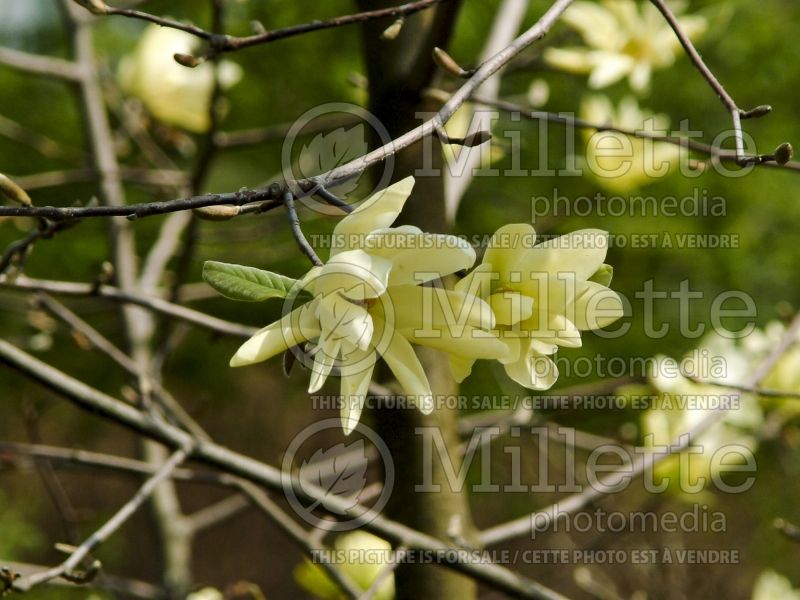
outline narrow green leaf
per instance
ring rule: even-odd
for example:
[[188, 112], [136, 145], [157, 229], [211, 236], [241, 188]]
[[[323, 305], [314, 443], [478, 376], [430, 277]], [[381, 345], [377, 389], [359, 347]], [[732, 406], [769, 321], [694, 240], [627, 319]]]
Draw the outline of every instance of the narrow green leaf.
[[297, 280], [278, 274], [250, 267], [213, 261], [205, 261], [203, 269], [203, 279], [223, 296], [235, 300], [255, 302], [259, 302], [272, 298], [285, 298], [296, 284]]

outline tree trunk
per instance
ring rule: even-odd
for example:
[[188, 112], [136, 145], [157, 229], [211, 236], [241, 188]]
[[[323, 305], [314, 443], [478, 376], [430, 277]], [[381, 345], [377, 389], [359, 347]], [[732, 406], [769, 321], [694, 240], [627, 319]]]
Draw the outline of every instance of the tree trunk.
[[[398, 37], [393, 40], [381, 40], [380, 33], [392, 23], [391, 19], [366, 23], [363, 29], [371, 112], [377, 116], [393, 138], [420, 124], [419, 113], [430, 113], [438, 108], [423, 98], [423, 90], [430, 85], [436, 69], [431, 57], [434, 46], [445, 46], [455, 21], [459, 3], [452, 0], [407, 18]], [[452, 463], [457, 469], [460, 462], [457, 453], [456, 411], [439, 407], [428, 417], [415, 410], [381, 410], [376, 414], [378, 432], [389, 447], [395, 463], [395, 488], [386, 509], [387, 516], [425, 533], [447, 541], [454, 532], [459, 539], [470, 539], [474, 531], [466, 495], [451, 489], [444, 474], [443, 465], [435, 451], [432, 460], [432, 482], [440, 486], [439, 492], [416, 492], [415, 486], [422, 483], [423, 465], [422, 436], [415, 431], [420, 427], [435, 427], [440, 430]], [[444, 181], [441, 175], [420, 175], [417, 171], [425, 166], [441, 169], [442, 159], [438, 141], [427, 140], [414, 145], [396, 155], [393, 181], [409, 175], [416, 175], [416, 185], [401, 218], [406, 223], [419, 226], [427, 231], [446, 232]], [[396, 600], [417, 600], [421, 598], [457, 598], [467, 600], [476, 597], [476, 587], [472, 580], [433, 565], [408, 564], [400, 566], [396, 572]], [[423, 347], [418, 353], [430, 381], [434, 396], [446, 396], [458, 393], [458, 387], [450, 374], [446, 355]], [[395, 5], [395, 0], [358, 0], [360, 10], [369, 10]], [[433, 149], [432, 164], [425, 165], [423, 148], [426, 143]]]

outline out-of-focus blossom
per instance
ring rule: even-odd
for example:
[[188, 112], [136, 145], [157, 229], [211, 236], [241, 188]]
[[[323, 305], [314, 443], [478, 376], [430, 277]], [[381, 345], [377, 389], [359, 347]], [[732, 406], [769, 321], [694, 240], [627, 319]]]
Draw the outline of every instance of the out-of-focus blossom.
[[[554, 384], [558, 376], [557, 367], [550, 357], [560, 347], [580, 347], [582, 342], [580, 332], [604, 327], [624, 315], [620, 297], [607, 287], [611, 277], [611, 268], [604, 264], [608, 245], [607, 233], [599, 230], [581, 230], [535, 245], [536, 233], [531, 225], [522, 223], [503, 226], [495, 233], [480, 265], [455, 286], [456, 291], [485, 300], [494, 311], [499, 338], [508, 348], [507, 355], [498, 359], [504, 366], [507, 374], [519, 384], [532, 389], [547, 389]], [[451, 359], [451, 369], [457, 381], [463, 381], [471, 372], [475, 358], [453, 355]]]
[[[206, 132], [210, 126], [210, 106], [214, 89], [215, 65], [209, 61], [190, 69], [179, 64], [172, 58], [176, 54], [192, 55], [198, 47], [198, 40], [192, 35], [172, 28], [150, 25], [144, 31], [134, 52], [124, 57], [119, 66], [118, 77], [123, 91], [140, 99], [152, 115], [160, 121], [198, 133]], [[242, 78], [242, 70], [237, 64], [223, 59], [216, 65], [220, 86], [225, 90], [236, 84]]]
[[[633, 0], [605, 0], [600, 3], [581, 1], [573, 3], [564, 13], [563, 20], [581, 35], [587, 47], [549, 48], [545, 51], [544, 58], [550, 65], [568, 72], [589, 75], [589, 86], [595, 89], [604, 88], [627, 77], [631, 88], [640, 94], [646, 92], [649, 87], [652, 71], [671, 66], [681, 49], [679, 40], [657, 8], [651, 2], [637, 2]], [[694, 40], [704, 33], [707, 27], [707, 19], [698, 15], [678, 15], [678, 21], [685, 34]], [[680, 14], [687, 4], [683, 2], [671, 2], [674, 13]]]
[[[376, 579], [390, 562], [392, 555], [391, 545], [384, 540], [362, 530], [338, 536], [334, 544], [334, 551], [342, 553], [345, 558], [344, 562], [337, 562], [336, 567], [363, 591], [368, 590]], [[344, 592], [327, 574], [321, 567], [307, 560], [294, 570], [295, 581], [318, 598], [325, 600], [340, 600], [348, 597]], [[373, 598], [377, 600], [392, 600], [395, 594], [394, 575], [389, 573], [379, 586]]]
[[[584, 133], [585, 149], [585, 163], [584, 171], [603, 187], [617, 193], [625, 193], [652, 182], [668, 174], [677, 166], [680, 156], [680, 149], [677, 145], [630, 136], [614, 131], [596, 131], [585, 129]], [[619, 106], [615, 108], [607, 97], [600, 95], [591, 95], [583, 100], [580, 111], [580, 118], [599, 126], [613, 126], [625, 130], [664, 135], [668, 133], [669, 121], [666, 115], [654, 114], [640, 108], [635, 98], [629, 96], [622, 99]]]

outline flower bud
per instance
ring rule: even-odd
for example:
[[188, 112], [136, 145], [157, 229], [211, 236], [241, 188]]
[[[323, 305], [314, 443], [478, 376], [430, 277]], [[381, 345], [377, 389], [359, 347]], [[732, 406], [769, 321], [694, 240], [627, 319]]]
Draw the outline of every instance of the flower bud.
[[25, 206], [32, 206], [32, 201], [26, 192], [17, 184], [5, 175], [0, 174], [0, 194], [10, 200]]
[[791, 144], [787, 142], [782, 144], [778, 146], [774, 152], [774, 159], [776, 163], [780, 165], [784, 165], [789, 162], [792, 158], [793, 154], [793, 148]]
[[194, 214], [201, 219], [213, 221], [223, 221], [228, 220], [236, 216], [240, 213], [240, 206], [224, 205], [214, 205], [212, 206], [201, 207], [193, 209]]
[[396, 20], [388, 27], [382, 32], [381, 37], [384, 40], [390, 41], [396, 39], [400, 33], [404, 24], [405, 19], [401, 17]]

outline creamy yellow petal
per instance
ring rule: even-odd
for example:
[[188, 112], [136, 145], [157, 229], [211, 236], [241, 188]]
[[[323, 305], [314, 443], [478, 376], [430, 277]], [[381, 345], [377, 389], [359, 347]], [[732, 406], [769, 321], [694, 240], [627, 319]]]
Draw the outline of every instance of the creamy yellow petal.
[[595, 67], [595, 62], [591, 60], [589, 51], [582, 48], [546, 48], [543, 54], [543, 57], [546, 63], [557, 69], [568, 73], [577, 74], [583, 74], [588, 73]]
[[599, 89], [607, 87], [619, 81], [631, 72], [635, 64], [633, 58], [629, 55], [598, 51], [591, 54], [591, 59], [595, 64], [588, 81], [589, 86], [595, 89]]
[[408, 227], [378, 230], [371, 233], [368, 237], [365, 249], [370, 255], [380, 257], [391, 262], [392, 266], [388, 283], [391, 286], [408, 284], [417, 285], [469, 268], [474, 264], [476, 257], [475, 251], [469, 243], [458, 237], [449, 235], [428, 233]]
[[414, 177], [408, 177], [375, 194], [363, 202], [352, 212], [341, 220], [335, 228], [333, 234], [332, 255], [341, 251], [360, 247], [364, 242], [364, 237], [374, 230], [389, 227], [399, 215], [414, 186]]
[[308, 392], [312, 394], [317, 392], [322, 386], [330, 373], [338, 355], [341, 346], [341, 342], [329, 338], [325, 339], [321, 339], [316, 349], [312, 366]]
[[520, 255], [525, 251], [534, 247], [536, 240], [536, 234], [534, 228], [528, 223], [518, 223], [502, 226], [493, 234], [482, 262], [489, 263], [500, 275], [501, 281], [508, 281], [510, 273]]
[[490, 329], [494, 328], [495, 322], [491, 307], [478, 297], [453, 290], [449, 290], [439, 287], [402, 285], [388, 287], [387, 295], [394, 317], [391, 321], [396, 328], [430, 333], [434, 333], [448, 328], [456, 331], [466, 326]]
[[499, 283], [499, 273], [497, 273], [492, 265], [484, 261], [454, 285], [455, 290], [462, 293], [477, 296], [486, 300], [491, 295], [493, 288]]
[[319, 324], [315, 315], [316, 303], [313, 301], [296, 309], [275, 322], [262, 329], [242, 345], [230, 361], [230, 366], [235, 367], [245, 366], [263, 361], [305, 341], [319, 336], [320, 332]]
[[604, 262], [608, 246], [608, 233], [598, 229], [582, 229], [548, 240], [522, 253], [513, 269], [523, 273], [547, 273], [551, 275], [564, 277], [572, 273], [577, 280], [585, 280], [592, 276]]
[[489, 305], [494, 313], [497, 323], [504, 326], [512, 326], [519, 322], [530, 318], [533, 313], [534, 301], [531, 297], [515, 291], [506, 291], [493, 294], [488, 301]]
[[347, 358], [349, 365], [342, 365], [341, 382], [341, 403], [340, 414], [345, 435], [349, 435], [354, 429], [358, 423], [366, 398], [373, 371], [376, 358], [374, 351], [357, 351]]
[[374, 333], [374, 324], [372, 318], [365, 307], [354, 303], [334, 293], [326, 297], [318, 299], [315, 313], [318, 319], [320, 329], [325, 339], [333, 343], [339, 343], [348, 342], [352, 345], [365, 350], [371, 341]]
[[388, 283], [389, 275], [393, 265], [385, 259], [367, 253], [361, 250], [352, 250], [337, 254], [328, 261], [314, 280], [314, 293], [321, 296], [328, 296], [334, 294], [339, 294], [352, 300], [360, 301], [370, 298], [376, 298], [385, 292]]
[[624, 315], [624, 307], [619, 294], [600, 284], [592, 282], [585, 282], [572, 308], [574, 314], [569, 315], [579, 330], [590, 330], [599, 329], [613, 323]]
[[507, 346], [498, 337], [495, 333], [467, 326], [456, 335], [451, 331], [447, 329], [442, 330], [437, 336], [416, 335], [412, 329], [399, 329], [398, 332], [412, 342], [419, 345], [435, 348], [448, 353], [476, 359], [502, 359], [508, 354]]
[[451, 354], [449, 357], [450, 370], [452, 375], [456, 382], [461, 383], [471, 374], [472, 368], [476, 360], [474, 359]]
[[549, 389], [554, 384], [558, 377], [558, 370], [555, 364], [549, 357], [539, 354], [528, 345], [527, 350], [521, 353], [519, 360], [505, 365], [506, 373], [516, 382], [526, 388], [540, 390]]
[[402, 334], [394, 333], [382, 357], [407, 395], [415, 400], [420, 410], [427, 415], [433, 408], [433, 402], [432, 392], [424, 370], [411, 345]]

